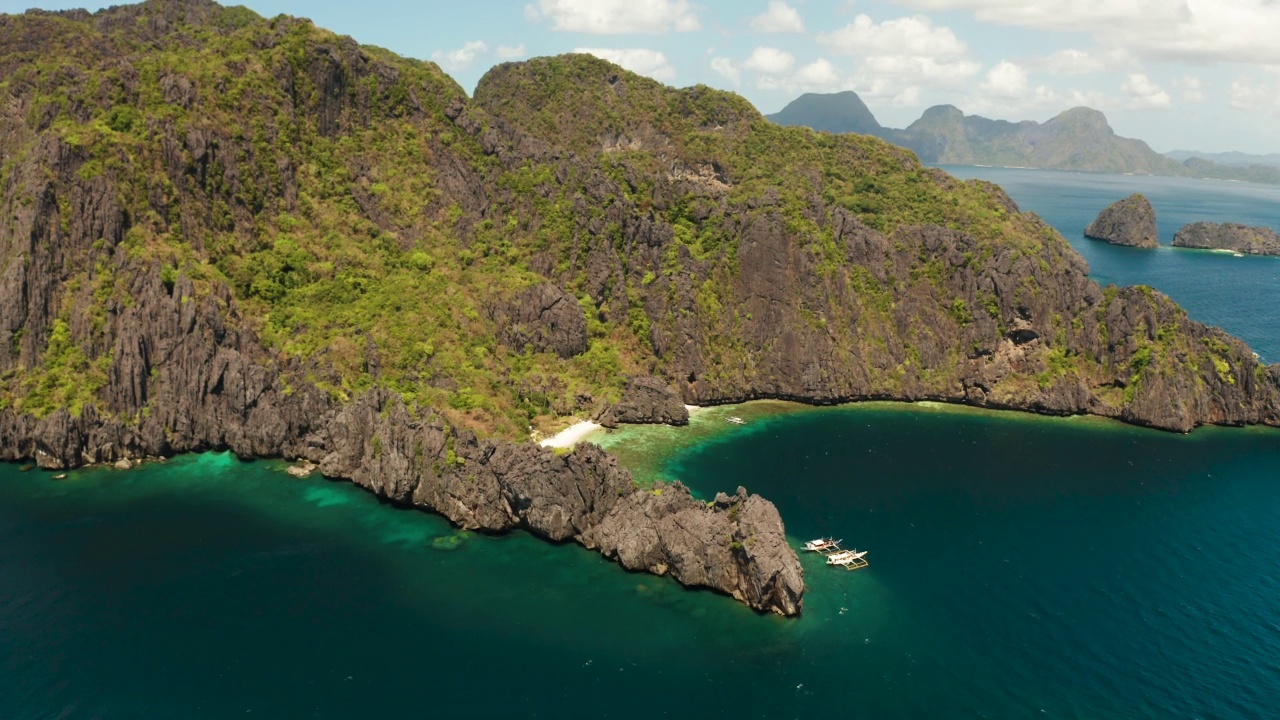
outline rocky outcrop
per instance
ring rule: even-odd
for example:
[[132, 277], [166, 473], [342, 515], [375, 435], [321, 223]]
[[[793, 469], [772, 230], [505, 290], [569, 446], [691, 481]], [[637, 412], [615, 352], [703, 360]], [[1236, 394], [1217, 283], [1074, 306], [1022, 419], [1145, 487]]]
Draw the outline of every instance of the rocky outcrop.
[[496, 324], [501, 342], [518, 351], [527, 348], [537, 352], [553, 352], [565, 359], [586, 351], [588, 344], [587, 329], [584, 311], [575, 298], [553, 283], [542, 283], [522, 291], [508, 302], [500, 304], [490, 315]]
[[679, 426], [688, 424], [689, 414], [679, 393], [663, 380], [652, 376], [641, 376], [629, 379], [619, 402], [610, 406], [598, 416], [597, 422], [611, 429], [621, 423], [646, 424], [665, 424]]
[[670, 485], [658, 484], [651, 493], [634, 493], [620, 501], [600, 526], [588, 533], [584, 542], [631, 569], [682, 576], [682, 583], [713, 586], [755, 607], [769, 607], [786, 616], [799, 611], [803, 574], [792, 549], [786, 544], [779, 515], [772, 503], [747, 493], [741, 486], [733, 497], [720, 492], [713, 503], [704, 504], [692, 499], [687, 489], [678, 482]]
[[799, 562], [786, 541], [782, 521], [773, 504], [740, 488], [732, 499], [722, 494], [711, 504], [696, 501], [684, 486], [658, 484], [650, 490], [637, 488], [626, 470], [595, 445], [585, 445], [564, 456], [538, 446], [480, 439], [469, 433], [457, 433], [437, 418], [418, 418], [389, 393], [374, 391], [338, 411], [329, 422], [306, 438], [304, 456], [317, 463], [325, 476], [349, 478], [390, 501], [435, 510], [463, 528], [493, 532], [519, 528], [554, 541], [573, 540], [615, 559], [629, 569], [669, 575], [686, 586], [705, 587], [729, 594], [756, 609], [786, 615], [799, 614], [804, 586]]
[[1118, 245], [1142, 248], [1158, 248], [1158, 232], [1154, 209], [1148, 199], [1140, 194], [1134, 194], [1107, 207], [1098, 216], [1084, 231], [1086, 237]]
[[1280, 236], [1270, 227], [1253, 227], [1235, 223], [1221, 223], [1197, 222], [1189, 224], [1178, 230], [1173, 239], [1173, 246], [1187, 248], [1228, 250], [1244, 254], [1280, 256]]

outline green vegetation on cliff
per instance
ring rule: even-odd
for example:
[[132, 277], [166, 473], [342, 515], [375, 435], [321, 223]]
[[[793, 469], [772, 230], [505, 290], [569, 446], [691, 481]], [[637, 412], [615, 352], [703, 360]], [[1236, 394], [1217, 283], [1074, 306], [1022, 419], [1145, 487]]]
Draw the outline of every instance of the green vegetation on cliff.
[[[404, 59], [284, 16], [271, 19], [201, 1], [154, 0], [98, 13], [0, 15], [0, 198], [9, 222], [0, 235], [0, 406], [40, 417], [64, 406], [138, 423], [164, 392], [188, 391], [178, 370], [187, 318], [215, 307], [216, 323], [244, 333], [239, 345], [279, 378], [284, 393], [315, 385], [339, 405], [370, 386], [386, 387], [464, 427], [508, 437], [616, 399], [627, 375], [656, 374], [674, 383], [690, 402], [778, 395], [824, 402], [865, 397], [935, 398], [1062, 412], [1092, 411], [1182, 429], [1198, 422], [1268, 422], [1274, 390], [1237, 340], [1219, 354], [1197, 347], [1195, 327], [1163, 297], [1130, 293], [1110, 308], [1065, 240], [990, 184], [956, 181], [884, 141], [774, 126], [736, 95], [701, 87], [675, 90], [592, 57], [571, 55], [495, 67], [470, 98], [433, 64]], [[1165, 325], [1172, 339], [1148, 344], [1137, 336]], [[1211, 402], [1191, 397], [1197, 382], [1215, 383]], [[177, 302], [178, 321], [163, 320], [159, 307]]]

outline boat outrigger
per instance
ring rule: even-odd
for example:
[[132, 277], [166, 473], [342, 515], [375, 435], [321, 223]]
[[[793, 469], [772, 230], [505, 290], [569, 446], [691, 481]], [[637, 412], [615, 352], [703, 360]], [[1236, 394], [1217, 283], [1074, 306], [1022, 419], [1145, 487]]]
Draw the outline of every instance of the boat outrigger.
[[805, 550], [822, 553], [832, 552], [839, 549], [839, 544], [843, 541], [829, 538], [819, 538], [821, 539], [810, 540], [805, 542]]
[[739, 417], [735, 416], [727, 417], [726, 421], [730, 423], [740, 425], [744, 425], [746, 421]]
[[867, 555], [867, 551], [860, 551], [854, 550], [843, 550], [827, 555], [827, 565], [843, 567], [848, 570], [853, 570], [868, 567], [868, 562], [863, 558]]

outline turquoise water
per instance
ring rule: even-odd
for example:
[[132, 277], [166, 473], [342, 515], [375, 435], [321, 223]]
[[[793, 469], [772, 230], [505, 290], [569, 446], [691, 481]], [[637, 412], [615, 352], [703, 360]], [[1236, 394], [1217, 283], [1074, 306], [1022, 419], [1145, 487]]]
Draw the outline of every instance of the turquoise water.
[[[499, 538], [458, 534], [437, 517], [389, 507], [343, 483], [287, 478], [277, 462], [241, 463], [223, 454], [188, 457], [127, 472], [87, 469], [58, 482], [45, 473], [0, 466], [0, 652], [7, 680], [0, 685], [0, 717], [327, 717], [423, 715], [582, 717], [666, 716], [944, 718], [1258, 718], [1280, 705], [1279, 483], [1280, 432], [1211, 430], [1182, 437], [1085, 420], [1044, 419], [878, 404], [787, 413], [738, 407], [749, 424], [724, 435], [718, 409], [700, 421], [702, 440], [651, 462], [704, 493], [741, 483], [775, 499], [795, 539], [834, 533], [870, 552], [871, 568], [849, 574], [804, 557], [809, 594], [800, 620], [758, 616], [729, 599], [623, 570], [576, 546], [554, 546], [520, 534]], [[624, 440], [643, 448], [647, 428]]]
[[[1232, 222], [1271, 227], [1280, 232], [1280, 186], [1193, 179], [1105, 175], [1052, 171], [946, 166], [948, 172], [960, 178], [979, 178], [1000, 184], [1023, 210], [1035, 212], [1061, 232], [1090, 264], [1093, 277], [1103, 284], [1148, 284], [1168, 294], [1198, 320], [1221, 327], [1243, 339], [1267, 362], [1280, 362], [1280, 257], [1236, 257], [1226, 254], [1170, 247], [1174, 233], [1184, 225], [1194, 221]], [[1162, 246], [1155, 251], [1111, 245], [1083, 238], [1083, 229], [1109, 204], [1136, 192], [1144, 193], [1155, 207]]]
[[[1044, 418], [922, 405], [876, 404], [820, 409], [764, 403], [698, 412], [690, 428], [633, 428], [602, 439], [641, 475], [682, 479], [704, 497], [741, 484], [776, 501], [794, 542], [832, 533], [869, 552], [870, 568], [849, 574], [803, 556], [809, 591], [799, 620], [761, 616], [726, 598], [624, 570], [577, 546], [549, 544], [519, 533], [497, 538], [457, 532], [437, 516], [388, 506], [345, 483], [288, 477], [279, 462], [242, 463], [225, 454], [189, 456], [128, 471], [89, 468], [55, 481], [51, 473], [0, 466], [0, 718], [451, 717], [651, 718], [656, 717], [1060, 718], [1273, 718], [1280, 695], [1280, 431], [1207, 429], [1181, 437], [1087, 418]], [[1193, 314], [1244, 336], [1266, 357], [1280, 358], [1275, 283], [1280, 261], [1165, 249], [1149, 253], [1084, 241], [1078, 230], [1105, 204], [1139, 188], [1153, 197], [1168, 235], [1198, 208], [1237, 202], [1209, 219], [1275, 224], [1272, 188], [1129, 178], [977, 169], [1065, 232], [1104, 280], [1151, 283], [1190, 307]], [[723, 422], [732, 413], [748, 419], [742, 428]], [[1169, 203], [1151, 186], [1168, 182]]]

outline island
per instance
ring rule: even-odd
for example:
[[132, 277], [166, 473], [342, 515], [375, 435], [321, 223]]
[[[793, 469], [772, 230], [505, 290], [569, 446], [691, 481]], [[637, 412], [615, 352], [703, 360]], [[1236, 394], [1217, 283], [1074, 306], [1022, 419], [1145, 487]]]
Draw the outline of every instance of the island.
[[591, 56], [572, 54], [497, 65], [469, 95], [435, 64], [398, 56], [285, 15], [270, 18], [205, 0], [150, 0], [132, 6], [0, 16], [0, 74], [9, 100], [0, 107], [0, 458], [56, 469], [215, 449], [312, 463], [328, 478], [349, 480], [392, 503], [436, 512], [461, 527], [577, 542], [629, 567], [731, 595], [762, 612], [801, 612], [804, 575], [776, 507], [743, 489], [697, 498], [680, 483], [641, 484], [599, 447], [542, 448], [534, 440], [579, 420], [685, 422], [683, 408], [771, 397], [826, 405], [870, 399], [927, 400], [1064, 415], [1086, 413], [1182, 433], [1202, 424], [1280, 424], [1280, 366], [1263, 366], [1241, 340], [1192, 319], [1165, 295], [1146, 287], [1100, 288], [1068, 241], [989, 182], [962, 182], [881, 139], [777, 126], [741, 97], [703, 86], [675, 89]]
[[1178, 230], [1173, 239], [1173, 246], [1178, 247], [1229, 251], [1242, 254], [1280, 256], [1280, 236], [1270, 227], [1253, 227], [1235, 223], [1223, 223], [1195, 222], [1187, 225]]
[[873, 135], [914, 151], [926, 164], [994, 166], [1181, 177], [1225, 179], [1272, 184], [1280, 183], [1280, 170], [1269, 157], [1238, 154], [1215, 155], [1185, 152], [1165, 155], [1154, 151], [1144, 140], [1117, 136], [1102, 112], [1088, 107], [1071, 107], [1042, 122], [1023, 120], [1015, 122], [970, 115], [953, 105], [936, 105], [925, 110], [919, 119], [902, 129], [883, 127], [854, 91], [834, 93], [804, 93], [777, 113], [766, 116], [776, 123], [838, 133], [852, 132]]
[[1146, 197], [1138, 192], [1105, 208], [1084, 231], [1085, 237], [1104, 241], [1112, 244], [1140, 248], [1158, 248], [1158, 232], [1154, 208]]

